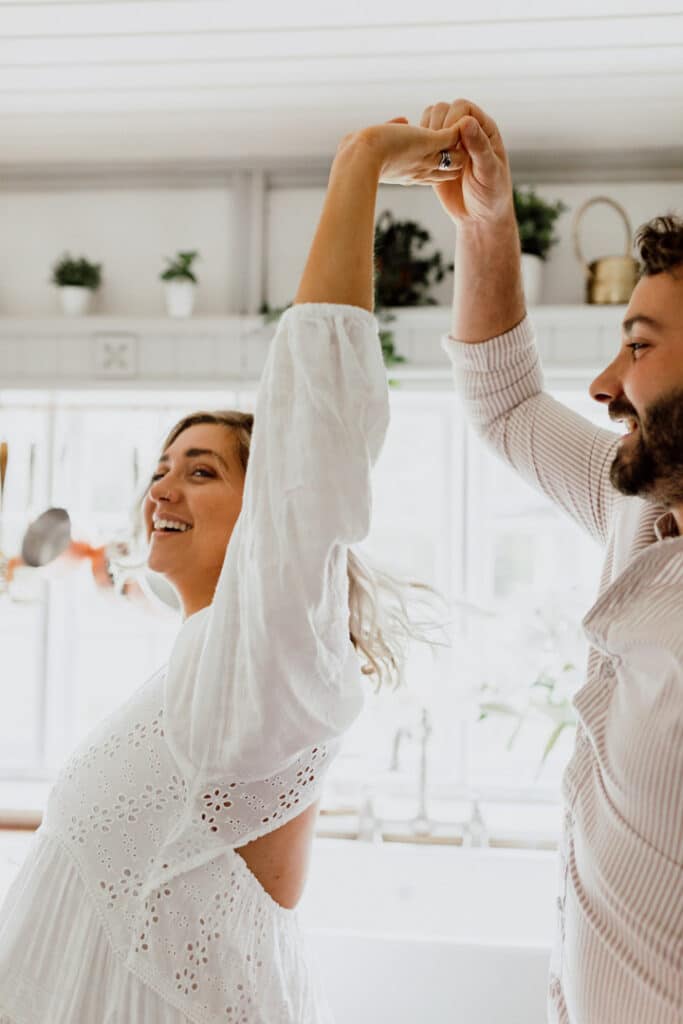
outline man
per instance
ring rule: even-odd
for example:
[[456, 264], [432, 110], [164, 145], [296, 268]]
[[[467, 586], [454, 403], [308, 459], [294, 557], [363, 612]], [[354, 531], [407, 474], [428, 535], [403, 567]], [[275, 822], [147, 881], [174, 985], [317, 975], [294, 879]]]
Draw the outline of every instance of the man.
[[532, 328], [526, 316], [520, 271], [520, 250], [506, 153], [496, 124], [474, 104], [462, 100], [427, 108], [421, 124], [438, 129], [461, 121], [461, 147], [469, 157], [460, 179], [435, 187], [443, 206], [457, 225], [456, 270], [452, 335], [445, 342], [471, 420], [482, 435], [527, 481], [540, 488], [605, 546], [606, 553], [598, 600], [583, 622], [591, 645], [585, 685], [574, 696], [578, 719], [576, 746], [564, 778], [565, 814], [556, 944], [551, 964], [549, 1017], [559, 1024], [679, 1024], [683, 1018], [683, 356], [683, 219], [659, 218], [642, 228], [638, 237], [642, 271], [624, 318], [622, 343], [613, 361], [591, 384], [591, 395], [627, 427], [623, 438], [597, 428], [544, 393]]

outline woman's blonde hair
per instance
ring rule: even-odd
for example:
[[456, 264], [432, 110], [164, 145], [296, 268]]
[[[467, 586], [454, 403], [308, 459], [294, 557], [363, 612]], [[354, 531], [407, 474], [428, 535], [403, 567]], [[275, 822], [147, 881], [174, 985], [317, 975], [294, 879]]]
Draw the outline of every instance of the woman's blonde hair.
[[[407, 645], [410, 639], [433, 643], [432, 634], [436, 624], [432, 616], [427, 617], [430, 621], [418, 623], [412, 620], [410, 608], [413, 604], [432, 605], [436, 595], [432, 588], [416, 582], [400, 580], [371, 566], [366, 558], [361, 556], [357, 550], [348, 549], [349, 608], [349, 633], [353, 645], [365, 660], [363, 672], [374, 677], [378, 687], [386, 683], [395, 686], [402, 682]], [[170, 431], [162, 447], [163, 452], [187, 429], [198, 424], [221, 425], [230, 430], [235, 440], [237, 454], [243, 469], [247, 472], [254, 418], [252, 414], [238, 411], [198, 411], [182, 418]]]

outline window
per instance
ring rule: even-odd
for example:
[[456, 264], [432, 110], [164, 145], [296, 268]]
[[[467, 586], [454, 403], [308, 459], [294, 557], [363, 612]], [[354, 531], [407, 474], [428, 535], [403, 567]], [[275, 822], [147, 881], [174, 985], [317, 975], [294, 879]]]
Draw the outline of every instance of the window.
[[[562, 728], [541, 769], [542, 755], [557, 724], [557, 704], [581, 684], [586, 650], [578, 623], [593, 600], [602, 559], [598, 547], [543, 497], [522, 482], [469, 431], [452, 391], [419, 387], [391, 389], [392, 422], [375, 474], [372, 530], [364, 550], [389, 571], [428, 583], [445, 597], [452, 646], [411, 648], [405, 689], [371, 696], [331, 774], [332, 799], [383, 787], [399, 801], [414, 801], [423, 707], [429, 714], [429, 795], [437, 807], [454, 798], [557, 805], [561, 774], [572, 747], [572, 725]], [[179, 620], [165, 608], [147, 608], [96, 589], [84, 563], [71, 572], [26, 573], [0, 601], [2, 777], [50, 778], [69, 749], [166, 659]], [[74, 536], [98, 544], [126, 534], [134, 499], [152, 466], [165, 431], [182, 413], [199, 406], [253, 408], [253, 392], [212, 395], [175, 392], [171, 401], [155, 392], [10, 393], [0, 396], [0, 433], [11, 443], [3, 545], [11, 555], [18, 549], [27, 521], [48, 504], [64, 505], [71, 514]], [[583, 384], [563, 385], [556, 396], [585, 415], [593, 415]]]

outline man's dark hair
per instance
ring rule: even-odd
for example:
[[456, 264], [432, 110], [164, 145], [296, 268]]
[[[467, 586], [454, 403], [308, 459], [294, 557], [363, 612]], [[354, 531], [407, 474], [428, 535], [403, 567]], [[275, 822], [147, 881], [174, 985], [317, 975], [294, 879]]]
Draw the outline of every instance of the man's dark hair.
[[673, 270], [678, 267], [683, 268], [683, 217], [671, 214], [654, 218], [640, 227], [636, 233], [634, 244], [640, 260], [639, 277], [646, 277]]

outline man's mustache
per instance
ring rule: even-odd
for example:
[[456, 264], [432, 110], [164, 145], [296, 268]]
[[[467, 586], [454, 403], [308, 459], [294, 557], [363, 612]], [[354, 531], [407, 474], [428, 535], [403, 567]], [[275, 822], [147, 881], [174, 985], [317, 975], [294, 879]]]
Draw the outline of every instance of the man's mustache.
[[611, 420], [619, 420], [625, 417], [631, 417], [640, 422], [640, 418], [634, 407], [626, 399], [618, 398], [609, 403], [608, 408], [608, 414]]

